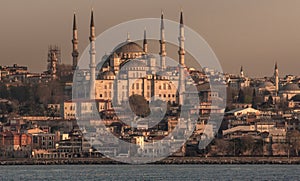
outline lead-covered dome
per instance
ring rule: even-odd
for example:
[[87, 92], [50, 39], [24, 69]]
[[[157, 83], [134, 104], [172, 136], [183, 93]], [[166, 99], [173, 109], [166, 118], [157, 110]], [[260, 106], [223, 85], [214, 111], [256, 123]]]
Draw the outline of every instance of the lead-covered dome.
[[293, 83], [291, 83], [284, 85], [282, 88], [282, 90], [287, 91], [299, 91], [300, 89], [298, 85]]
[[143, 53], [143, 48], [141, 46], [134, 42], [130, 42], [126, 41], [127, 42], [124, 42], [118, 45], [113, 51], [114, 52], [118, 54], [123, 53]]

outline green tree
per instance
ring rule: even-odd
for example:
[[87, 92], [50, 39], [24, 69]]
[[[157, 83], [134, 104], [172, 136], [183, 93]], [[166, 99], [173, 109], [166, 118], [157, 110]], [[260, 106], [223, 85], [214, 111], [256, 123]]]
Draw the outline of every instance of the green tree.
[[240, 88], [238, 95], [238, 101], [237, 99], [238, 103], [245, 103], [245, 95], [243, 90], [241, 89]]
[[129, 102], [131, 110], [138, 116], [145, 117], [147, 117], [150, 113], [150, 109], [148, 104], [146, 100], [143, 96], [139, 95], [135, 95], [137, 94], [130, 96], [129, 98]]

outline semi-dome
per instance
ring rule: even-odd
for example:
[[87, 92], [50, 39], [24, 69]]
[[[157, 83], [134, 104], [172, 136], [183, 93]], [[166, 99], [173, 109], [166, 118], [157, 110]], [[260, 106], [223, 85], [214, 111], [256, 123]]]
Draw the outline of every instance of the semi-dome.
[[284, 91], [293, 91], [300, 90], [299, 86], [298, 85], [293, 83], [290, 83], [285, 85], [282, 87], [283, 92]]
[[140, 68], [144, 69], [147, 65], [143, 61], [136, 59], [130, 59], [124, 62], [119, 66], [123, 67], [123, 66], [125, 67], [121, 69], [132, 70], [139, 70], [135, 68]]
[[165, 71], [160, 71], [156, 73], [158, 76], [164, 77], [168, 77], [170, 75]]
[[115, 75], [112, 71], [106, 71], [100, 74], [100, 78], [105, 79], [114, 79]]

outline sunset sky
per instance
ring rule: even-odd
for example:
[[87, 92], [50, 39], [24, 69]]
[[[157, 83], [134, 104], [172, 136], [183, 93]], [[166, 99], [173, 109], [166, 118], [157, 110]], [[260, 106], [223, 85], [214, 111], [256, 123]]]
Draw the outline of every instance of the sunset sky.
[[272, 76], [275, 60], [279, 64], [280, 76], [291, 74], [300, 75], [300, 0], [228, 0], [224, 1], [216, 0], [151, 0], [147, 1], [139, 0], [47, 0], [0, 0], [0, 29], [1, 65], [9, 65], [16, 63], [29, 66], [30, 71], [40, 72], [46, 69], [48, 45], [57, 45], [61, 46], [63, 63], [71, 64], [71, 56], [72, 22], [73, 12], [76, 11], [78, 23], [80, 53], [88, 44], [88, 36], [90, 16], [89, 12], [93, 6], [95, 13], [95, 22], [97, 35], [101, 33], [107, 29], [122, 22], [142, 18], [159, 18], [162, 9], [166, 18], [171, 20], [178, 21], [179, 11], [182, 6], [185, 17], [185, 24], [200, 34], [210, 45], [219, 59], [224, 71], [231, 73], [238, 73], [241, 65], [243, 65], [245, 74], [251, 76]]

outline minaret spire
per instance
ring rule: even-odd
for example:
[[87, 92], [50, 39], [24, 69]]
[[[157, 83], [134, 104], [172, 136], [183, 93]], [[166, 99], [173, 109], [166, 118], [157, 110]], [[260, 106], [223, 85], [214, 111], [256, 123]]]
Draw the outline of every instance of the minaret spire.
[[91, 14], [90, 32], [90, 38], [89, 36], [90, 44], [90, 52], [89, 50], [90, 56], [90, 66], [89, 64], [90, 70], [90, 91], [89, 98], [91, 99], [95, 99], [95, 72], [96, 66], [95, 62], [96, 58], [95, 39], [96, 39], [95, 34], [94, 18], [94, 14], [92, 9]]
[[279, 87], [279, 73], [277, 63], [276, 61], [275, 66], [274, 74], [275, 82], [275, 95], [277, 96], [278, 95]]
[[184, 32], [183, 16], [183, 12], [181, 9], [180, 16], [179, 34], [179, 39], [178, 37], [179, 43], [179, 52], [178, 50], [179, 58], [179, 98], [179, 102], [178, 100], [179, 105], [183, 105], [184, 102], [183, 97], [184, 97], [183, 95], [185, 91], [184, 69], [185, 67], [185, 56], [184, 39], [185, 41]]
[[77, 30], [76, 16], [76, 13], [74, 11], [73, 20], [73, 30]]
[[146, 55], [148, 52], [148, 45], [147, 41], [146, 28], [144, 30], [144, 35], [143, 46], [143, 50], [145, 53]]
[[240, 77], [243, 78], [244, 78], [244, 75], [243, 66], [241, 66], [240, 71]]
[[78, 37], [77, 25], [76, 20], [76, 15], [74, 12], [73, 19], [73, 37], [72, 42], [73, 48], [72, 52], [73, 62], [72, 69], [75, 70], [77, 66], [78, 62], [79, 51], [78, 50], [78, 42], [79, 44]]
[[183, 21], [183, 12], [181, 8], [180, 19], [180, 24], [183, 25], [184, 24]]
[[94, 17], [94, 13], [92, 9], [91, 13], [91, 17], [90, 28], [90, 41], [94, 41], [95, 39], [95, 32]]
[[166, 49], [165, 36], [164, 21], [164, 15], [162, 10], [161, 15], [161, 20], [160, 35], [160, 57], [161, 65], [161, 69], [164, 70], [166, 69], [166, 54], [167, 56]]
[[184, 43], [185, 39], [184, 35], [184, 31], [183, 16], [183, 12], [181, 9], [180, 16], [180, 21], [179, 32], [180, 30], [179, 37], [179, 52], [178, 50], [179, 56], [179, 63], [183, 66], [185, 66], [185, 56], [184, 58], [185, 52]]

